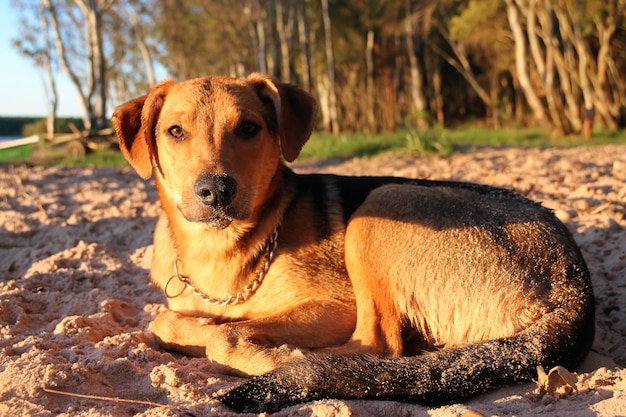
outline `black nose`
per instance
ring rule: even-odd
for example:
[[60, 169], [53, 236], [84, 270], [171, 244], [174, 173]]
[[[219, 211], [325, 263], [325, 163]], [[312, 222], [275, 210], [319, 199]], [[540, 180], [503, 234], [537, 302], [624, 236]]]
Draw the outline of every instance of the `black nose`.
[[229, 205], [235, 197], [237, 185], [235, 180], [231, 176], [224, 174], [205, 174], [196, 180], [194, 187], [195, 192], [197, 197], [202, 204], [208, 207], [219, 208], [223, 208]]

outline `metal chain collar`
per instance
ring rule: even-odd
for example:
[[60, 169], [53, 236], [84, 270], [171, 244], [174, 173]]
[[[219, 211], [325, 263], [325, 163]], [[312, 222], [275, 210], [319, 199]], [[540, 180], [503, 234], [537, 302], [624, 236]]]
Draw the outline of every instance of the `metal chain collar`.
[[[212, 297], [203, 293], [192, 284], [190, 278], [179, 273], [179, 263], [183, 263], [178, 258], [174, 263], [174, 274], [168, 278], [164, 285], [163, 290], [167, 298], [175, 298], [181, 295], [188, 288], [193, 291], [194, 295], [200, 297], [203, 302], [207, 302], [213, 305], [222, 306], [222, 307], [239, 304], [245, 302], [248, 298], [254, 294], [263, 281], [267, 273], [277, 247], [278, 229], [278, 225], [267, 242], [265, 248], [267, 255], [263, 267], [256, 278], [249, 284], [245, 286], [242, 290], [224, 299]], [[185, 285], [181, 291], [175, 294], [168, 294], [168, 287], [173, 279], [177, 279]]]

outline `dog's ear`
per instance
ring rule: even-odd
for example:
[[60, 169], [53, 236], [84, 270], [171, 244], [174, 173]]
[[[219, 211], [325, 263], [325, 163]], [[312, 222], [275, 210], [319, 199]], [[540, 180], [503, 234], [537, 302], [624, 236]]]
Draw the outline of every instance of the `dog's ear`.
[[112, 116], [112, 122], [119, 140], [119, 145], [123, 155], [129, 161], [131, 165], [142, 178], [146, 179], [150, 177], [152, 168], [148, 145], [143, 135], [143, 131], [141, 128], [141, 116], [143, 107], [147, 96], [143, 96], [132, 100], [117, 107]]
[[167, 89], [174, 82], [167, 80], [154, 86], [148, 95], [137, 98], [119, 106], [113, 113], [112, 122], [118, 138], [121, 151], [140, 177], [147, 179], [152, 175], [152, 157], [156, 158], [154, 137], [155, 133], [155, 128]]
[[257, 88], [257, 92], [264, 102], [270, 101], [274, 108], [279, 132], [281, 149], [284, 158], [289, 162], [294, 161], [309, 138], [315, 126], [318, 107], [317, 101], [309, 94], [295, 86], [279, 82], [264, 74], [253, 73], [245, 80]]

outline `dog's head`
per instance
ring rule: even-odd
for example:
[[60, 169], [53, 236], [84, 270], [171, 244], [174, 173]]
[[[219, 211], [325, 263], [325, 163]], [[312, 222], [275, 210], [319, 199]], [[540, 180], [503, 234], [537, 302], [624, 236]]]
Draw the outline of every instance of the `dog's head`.
[[311, 96], [296, 87], [278, 82], [262, 74], [252, 74], [245, 81], [222, 77], [205, 77], [178, 83], [167, 81], [155, 85], [147, 95], [133, 100], [118, 107], [113, 115], [113, 124], [119, 138], [121, 150], [138, 174], [147, 180], [154, 172], [164, 205], [168, 204], [177, 210], [190, 222], [202, 222], [213, 228], [224, 228], [234, 220], [246, 220], [251, 218], [272, 192], [280, 173], [281, 157], [290, 162], [295, 159], [314, 128], [318, 104]]

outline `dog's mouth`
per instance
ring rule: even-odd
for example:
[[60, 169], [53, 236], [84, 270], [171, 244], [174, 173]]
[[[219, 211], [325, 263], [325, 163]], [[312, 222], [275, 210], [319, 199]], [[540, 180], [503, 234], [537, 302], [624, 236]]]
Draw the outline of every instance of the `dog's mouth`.
[[233, 219], [224, 217], [215, 217], [211, 218], [204, 219], [200, 221], [204, 226], [210, 229], [219, 230], [227, 228], [232, 223]]
[[208, 228], [218, 230], [228, 227], [233, 222], [234, 218], [221, 210], [210, 209], [202, 206], [196, 206], [194, 207], [178, 205], [178, 209], [187, 221], [201, 224]]

